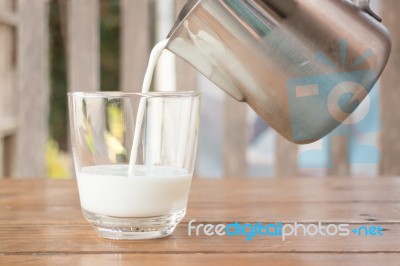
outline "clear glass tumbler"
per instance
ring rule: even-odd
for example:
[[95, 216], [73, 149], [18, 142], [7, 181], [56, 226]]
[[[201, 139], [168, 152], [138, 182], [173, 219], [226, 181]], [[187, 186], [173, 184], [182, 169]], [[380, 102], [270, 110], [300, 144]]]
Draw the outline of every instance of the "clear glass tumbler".
[[172, 233], [185, 214], [195, 162], [199, 125], [200, 95], [195, 92], [145, 93], [99, 92], [91, 93], [75, 92], [68, 95], [71, 134], [74, 162], [80, 199], [83, 215], [102, 237], [113, 239], [144, 239], [164, 237]]

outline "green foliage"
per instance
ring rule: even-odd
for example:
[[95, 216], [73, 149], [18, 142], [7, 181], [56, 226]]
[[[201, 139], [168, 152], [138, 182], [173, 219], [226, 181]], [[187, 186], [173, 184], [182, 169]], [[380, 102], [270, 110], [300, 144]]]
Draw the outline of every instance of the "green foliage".
[[57, 0], [52, 0], [50, 3], [50, 53], [51, 67], [50, 71], [51, 81], [50, 109], [49, 120], [50, 135], [59, 144], [61, 149], [66, 150], [68, 145], [68, 141], [67, 126], [68, 122], [67, 115], [67, 91], [65, 46], [63, 28], [60, 17], [61, 11]]
[[100, 0], [100, 16], [101, 50], [101, 90], [106, 91], [113, 91], [119, 89], [119, 43], [120, 23], [119, 0]]
[[104, 136], [109, 153], [108, 155], [110, 160], [115, 163], [118, 162], [123, 162], [127, 156], [125, 148], [123, 144], [124, 140], [125, 133], [124, 128], [124, 118], [123, 113], [120, 106], [111, 104], [107, 108], [107, 115], [108, 121], [107, 126], [108, 130]]
[[57, 142], [51, 139], [47, 142], [46, 151], [46, 157], [47, 173], [50, 179], [68, 179], [71, 175], [70, 166], [71, 168], [71, 163], [70, 157], [59, 149]]
[[[60, 6], [60, 1], [56, 0], [49, 0], [50, 14], [49, 28], [50, 32], [50, 62], [51, 90], [50, 101], [49, 124], [51, 140], [49, 142], [47, 151], [48, 171], [49, 176], [54, 177], [64, 177], [68, 173], [69, 175], [68, 166], [65, 170], [62, 162], [63, 152], [68, 150], [68, 122], [67, 91], [67, 71], [66, 48], [66, 25], [61, 18], [66, 15], [65, 7]], [[119, 84], [119, 0], [100, 0], [100, 24], [99, 28], [100, 32], [101, 50], [101, 90], [119, 90]]]

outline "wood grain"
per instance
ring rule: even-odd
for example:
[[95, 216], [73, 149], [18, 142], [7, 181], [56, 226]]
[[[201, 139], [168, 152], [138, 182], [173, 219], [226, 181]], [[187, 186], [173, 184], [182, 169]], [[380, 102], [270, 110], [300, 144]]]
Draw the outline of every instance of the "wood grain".
[[330, 165], [328, 169], [328, 174], [331, 176], [347, 176], [351, 175], [351, 172], [349, 160], [349, 140], [351, 132], [350, 131], [350, 127], [346, 129], [340, 129], [343, 131], [343, 135], [338, 136], [330, 135], [328, 140], [330, 147], [328, 156]]
[[[257, 180], [235, 179], [211, 180], [197, 179], [193, 180], [187, 215], [170, 237], [155, 240], [137, 241], [113, 241], [99, 238], [82, 216], [80, 210], [76, 181], [22, 180], [0, 180], [0, 265], [41, 265], [48, 264], [95, 265], [126, 264], [139, 263], [143, 265], [157, 264], [198, 265], [206, 263], [212, 265], [307, 265], [375, 265], [379, 262], [388, 265], [395, 265], [400, 257], [400, 178], [389, 178], [375, 179], [351, 179], [345, 178], [315, 179], [309, 178]], [[195, 224], [204, 223], [227, 223], [237, 221], [244, 223], [260, 221], [264, 223], [282, 221], [286, 223], [297, 221], [301, 223], [350, 223], [351, 227], [380, 224], [385, 230], [383, 236], [377, 237], [341, 236], [292, 237], [284, 241], [277, 237], [267, 237], [257, 236], [249, 242], [242, 236], [188, 236], [188, 222], [192, 219], [196, 219]]]
[[0, 264], [5, 265], [23, 265], [27, 266], [40, 265], [140, 265], [169, 265], [203, 265], [214, 266], [227, 265], [234, 266], [252, 265], [297, 266], [301, 265], [312, 266], [335, 266], [339, 265], [348, 266], [360, 265], [371, 266], [376, 266], [383, 262], [388, 263], [385, 265], [396, 265], [400, 259], [400, 254], [301, 254], [279, 253], [271, 253], [269, 254], [172, 254], [97, 254], [85, 255], [70, 254], [46, 256], [41, 255], [31, 256], [10, 256], [0, 257]]
[[257, 265], [296, 266], [302, 265], [313, 266], [335, 266], [339, 265], [348, 266], [360, 265], [371, 266], [376, 266], [383, 261], [389, 265], [396, 265], [400, 259], [400, 254], [357, 254], [353, 255], [345, 254], [300, 254], [275, 253], [271, 254], [236, 254], [233, 256], [230, 254], [141, 254], [128, 254], [86, 255], [65, 255], [43, 256], [14, 256], [0, 257], [0, 263], [7, 265], [24, 265], [28, 266], [37, 265], [130, 265], [137, 265], [140, 261], [140, 265], [205, 265], [212, 266], [229, 265], [233, 266], [252, 265]]
[[277, 134], [276, 140], [275, 157], [276, 158], [275, 165], [275, 175], [281, 177], [287, 177], [294, 176], [298, 175], [298, 165], [297, 161], [298, 145], [294, 144], [295, 143], [290, 142], [283, 137]]
[[68, 88], [69, 91], [96, 91], [100, 89], [100, 39], [99, 16], [99, 4], [98, 0], [87, 0], [83, 1], [79, 0], [67, 0], [67, 66]]
[[141, 92], [142, 84], [150, 52], [150, 39], [151, 35], [150, 20], [150, 1], [130, 0], [122, 0], [121, 3], [121, 66], [121, 90], [131, 92]]
[[0, 0], [0, 88], [1, 86], [0, 95], [0, 173], [0, 178], [2, 178], [6, 175], [11, 173], [6, 173], [7, 163], [6, 164], [7, 159], [4, 155], [9, 152], [8, 147], [5, 143], [7, 137], [14, 136], [17, 128], [17, 110], [16, 106], [17, 100], [15, 96], [16, 86], [16, 69], [15, 58], [16, 54], [15, 43], [16, 25], [17, 21], [13, 19], [15, 17], [15, 12], [13, 9], [13, 2], [10, 0]]
[[[5, 24], [11, 26], [17, 26], [18, 22], [18, 17], [14, 12], [7, 10], [2, 9], [1, 11], [0, 9], [0, 23]], [[10, 2], [12, 1], [7, 1]]]
[[235, 177], [234, 178], [247, 176], [247, 159], [246, 155], [248, 143], [247, 120], [247, 105], [244, 103], [238, 102], [226, 94], [224, 97], [224, 113], [223, 150], [223, 158], [224, 176], [227, 177]]
[[25, 0], [17, 0], [18, 6], [19, 21], [17, 33], [17, 66], [18, 88], [17, 94], [14, 90], [13, 96], [18, 100], [18, 119], [17, 124], [18, 128], [15, 141], [15, 152], [12, 161], [11, 175], [16, 177], [27, 176], [44, 176], [46, 172], [45, 161], [45, 153], [48, 134], [48, 119], [49, 105], [48, 103], [50, 90], [49, 85], [49, 53], [48, 8], [46, 0], [39, 0], [35, 1]]
[[400, 1], [396, 0], [384, 0], [386, 1], [381, 1], [384, 24], [391, 33], [392, 43], [392, 49], [388, 64], [381, 77], [380, 104], [382, 115], [382, 130], [380, 139], [382, 159], [380, 165], [380, 173], [386, 175], [400, 175], [400, 165], [398, 161], [398, 157], [400, 153], [400, 143], [398, 140], [400, 133], [400, 128], [399, 124], [400, 118], [400, 113], [397, 109], [398, 104], [400, 101], [400, 95], [399, 91], [400, 81], [400, 33], [399, 35], [400, 22], [398, 15], [394, 10], [399, 10], [400, 6]]

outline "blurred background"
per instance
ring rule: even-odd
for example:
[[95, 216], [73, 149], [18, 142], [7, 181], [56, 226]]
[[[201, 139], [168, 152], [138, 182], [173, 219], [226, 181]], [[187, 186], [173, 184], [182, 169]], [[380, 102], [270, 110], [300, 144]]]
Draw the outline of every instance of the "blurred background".
[[[0, 0], [0, 176], [11, 177], [47, 177], [57, 179], [66, 179], [74, 176], [68, 136], [67, 91], [109, 91], [113, 90], [140, 91], [149, 53], [153, 45], [166, 37], [186, 0]], [[358, 122], [340, 128], [322, 140], [309, 145], [298, 146], [290, 143], [280, 137], [245, 104], [236, 102], [180, 59], [165, 50], [159, 63], [151, 90], [200, 90], [203, 96], [201, 131], [196, 170], [196, 175], [204, 178], [241, 177], [262, 178], [276, 176], [299, 176], [354, 175], [371, 176], [400, 174], [400, 165], [396, 160], [400, 150], [398, 143], [400, 116], [395, 104], [400, 103], [399, 83], [400, 63], [400, 23], [395, 12], [400, 6], [400, 0], [373, 0], [371, 8], [383, 17], [384, 23], [391, 31], [393, 40], [393, 51], [389, 65], [381, 80], [375, 87], [366, 102], [361, 105], [351, 119]]]

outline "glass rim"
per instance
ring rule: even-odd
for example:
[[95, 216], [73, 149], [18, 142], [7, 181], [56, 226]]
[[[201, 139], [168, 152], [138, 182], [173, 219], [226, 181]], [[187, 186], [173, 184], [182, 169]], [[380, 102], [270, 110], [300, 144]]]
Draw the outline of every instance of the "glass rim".
[[119, 98], [136, 96], [140, 97], [151, 98], [193, 98], [202, 96], [200, 92], [192, 91], [160, 91], [154, 92], [154, 91], [146, 93], [136, 92], [111, 91], [105, 91], [87, 92], [79, 91], [77, 92], [69, 92], [66, 94], [70, 97], [93, 98]]

